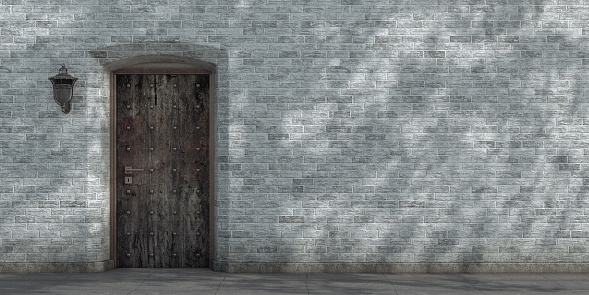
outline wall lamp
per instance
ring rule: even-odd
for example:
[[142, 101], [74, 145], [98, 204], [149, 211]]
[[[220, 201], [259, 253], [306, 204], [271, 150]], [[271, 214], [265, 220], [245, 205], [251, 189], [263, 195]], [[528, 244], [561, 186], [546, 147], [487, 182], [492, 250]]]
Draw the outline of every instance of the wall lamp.
[[63, 113], [67, 114], [71, 109], [71, 104], [70, 102], [73, 96], [73, 87], [78, 78], [73, 77], [67, 73], [67, 69], [64, 63], [59, 70], [59, 74], [48, 79], [53, 83], [53, 95], [56, 103], [60, 105]]

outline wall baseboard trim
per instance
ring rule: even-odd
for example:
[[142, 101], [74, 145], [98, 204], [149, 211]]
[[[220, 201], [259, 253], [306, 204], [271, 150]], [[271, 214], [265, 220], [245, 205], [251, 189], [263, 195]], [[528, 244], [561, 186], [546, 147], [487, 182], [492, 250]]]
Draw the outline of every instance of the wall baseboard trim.
[[[589, 273], [589, 263], [249, 263], [212, 261], [211, 269], [218, 272], [241, 273]], [[104, 272], [114, 269], [114, 260], [83, 263], [0, 263], [0, 273], [65, 273]]]
[[331, 273], [351, 273], [355, 272], [362, 273], [584, 273], [589, 272], [589, 263], [478, 263], [248, 263], [222, 262], [214, 261], [211, 268], [215, 271], [228, 272], [261, 273], [318, 273], [322, 272]]
[[0, 263], [0, 273], [65, 273], [69, 272], [73, 273], [96, 272], [103, 272], [114, 269], [114, 260], [108, 260], [106, 261], [80, 263], [59, 263], [55, 262], [33, 263], [20, 263], [16, 262], [6, 263]]

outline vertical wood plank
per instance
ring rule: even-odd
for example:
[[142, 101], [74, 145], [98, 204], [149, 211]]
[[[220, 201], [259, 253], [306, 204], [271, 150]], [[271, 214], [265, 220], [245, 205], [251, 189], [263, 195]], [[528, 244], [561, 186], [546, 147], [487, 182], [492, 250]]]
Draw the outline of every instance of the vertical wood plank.
[[154, 140], [158, 145], [153, 154], [153, 161], [158, 169], [152, 178], [152, 182], [158, 189], [157, 199], [154, 202], [154, 206], [158, 208], [157, 223], [153, 225], [157, 233], [157, 239], [154, 246], [158, 255], [157, 260], [157, 267], [171, 267], [172, 254], [170, 249], [172, 225], [170, 223], [170, 219], [173, 214], [170, 208], [170, 196], [173, 190], [173, 183], [170, 176], [174, 167], [174, 149], [173, 139], [175, 131], [175, 113], [177, 109], [174, 99], [172, 86], [167, 75], [157, 75], [154, 77], [157, 87], [156, 91], [158, 100], [155, 108], [156, 112], [155, 114], [157, 131], [152, 133]]
[[184, 245], [185, 267], [208, 267], [208, 210], [204, 210], [208, 207], [208, 128], [208, 101], [208, 75], [187, 75], [179, 78], [178, 83], [180, 91], [178, 98], [179, 102], [179, 112], [178, 116], [182, 130], [182, 136], [178, 139], [183, 155], [181, 184], [182, 188], [181, 198], [184, 204], [182, 210], [184, 229]]
[[[117, 235], [118, 244], [121, 248], [117, 251], [118, 255], [119, 267], [128, 267], [147, 266], [145, 256], [147, 249], [146, 237], [147, 233], [144, 225], [146, 220], [145, 209], [146, 205], [142, 200], [145, 195], [145, 184], [147, 180], [143, 172], [134, 172], [130, 174], [125, 174], [125, 165], [137, 169], [141, 168], [148, 162], [145, 156], [147, 143], [144, 134], [144, 126], [148, 117], [147, 111], [142, 101], [151, 95], [145, 91], [141, 76], [130, 75], [117, 77], [117, 103], [117, 211], [118, 228]], [[124, 177], [132, 177], [132, 184], [126, 184]]]
[[170, 139], [171, 148], [170, 175], [170, 191], [168, 195], [168, 203], [170, 212], [172, 212], [167, 220], [167, 224], [173, 231], [168, 235], [169, 243], [170, 267], [183, 267], [185, 258], [182, 251], [183, 245], [183, 234], [184, 234], [180, 220], [184, 217], [181, 213], [181, 209], [185, 205], [179, 198], [182, 189], [181, 184], [177, 181], [182, 172], [181, 161], [184, 156], [179, 145], [178, 138], [182, 136], [182, 127], [178, 119], [179, 114], [178, 99], [179, 88], [177, 75], [167, 75], [162, 77], [166, 82], [168, 86], [167, 88], [170, 94], [170, 103], [172, 107], [171, 111], [172, 115], [171, 123], [172, 127]]

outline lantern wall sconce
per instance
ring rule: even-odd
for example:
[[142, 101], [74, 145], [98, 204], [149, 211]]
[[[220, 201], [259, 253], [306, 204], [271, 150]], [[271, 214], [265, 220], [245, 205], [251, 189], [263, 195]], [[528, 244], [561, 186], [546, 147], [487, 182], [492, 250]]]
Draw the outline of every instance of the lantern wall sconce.
[[48, 79], [53, 83], [53, 95], [56, 103], [60, 105], [63, 113], [67, 114], [71, 109], [71, 104], [70, 102], [73, 96], [73, 89], [74, 85], [78, 78], [73, 77], [67, 73], [67, 69], [64, 63], [59, 70], [59, 74]]

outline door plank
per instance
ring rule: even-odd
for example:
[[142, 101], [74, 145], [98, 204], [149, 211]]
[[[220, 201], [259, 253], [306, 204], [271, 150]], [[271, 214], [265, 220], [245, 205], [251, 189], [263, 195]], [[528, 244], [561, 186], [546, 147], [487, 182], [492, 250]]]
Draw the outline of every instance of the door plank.
[[173, 204], [172, 195], [173, 188], [172, 171], [175, 167], [174, 161], [176, 157], [174, 149], [175, 147], [174, 138], [177, 127], [175, 121], [177, 109], [172, 87], [167, 75], [158, 75], [154, 77], [156, 85], [156, 91], [157, 101], [154, 108], [154, 116], [155, 120], [154, 124], [157, 130], [151, 133], [153, 141], [156, 145], [152, 154], [152, 163], [158, 168], [152, 176], [151, 183], [157, 187], [158, 192], [157, 199], [154, 199], [154, 206], [158, 208], [160, 213], [157, 217], [157, 223], [153, 225], [157, 233], [157, 239], [153, 242], [158, 254], [158, 260], [157, 267], [171, 267], [173, 262], [172, 260], [171, 233], [173, 229], [171, 222], [173, 217], [171, 205]]
[[[121, 99], [117, 100], [117, 136], [118, 140], [117, 147], [117, 197], [117, 202], [118, 224], [123, 225], [118, 227], [118, 244], [124, 244], [125, 248], [118, 251], [118, 261], [123, 265], [133, 266], [137, 265], [143, 267], [147, 265], [145, 258], [148, 250], [146, 242], [146, 229], [141, 225], [147, 220], [145, 204], [142, 200], [146, 193], [144, 184], [147, 182], [143, 173], [139, 172], [134, 172], [130, 174], [125, 173], [125, 167], [141, 168], [147, 162], [143, 156], [145, 152], [146, 139], [143, 132], [143, 127], [148, 117], [143, 101], [150, 95], [143, 91], [141, 76], [120, 76], [117, 80], [117, 91]], [[131, 184], [125, 184], [125, 177], [132, 177]]]
[[188, 258], [184, 263], [186, 267], [208, 267], [208, 229], [208, 210], [203, 210], [208, 203], [208, 183], [209, 179], [208, 162], [208, 141], [202, 139], [208, 138], [208, 116], [204, 116], [208, 110], [208, 76], [203, 75], [189, 77], [184, 75], [178, 80], [179, 89], [185, 90], [179, 96], [179, 117], [183, 136], [178, 139], [184, 155], [183, 159], [182, 186], [182, 200], [186, 205], [183, 209], [185, 234], [184, 235], [184, 256]]

